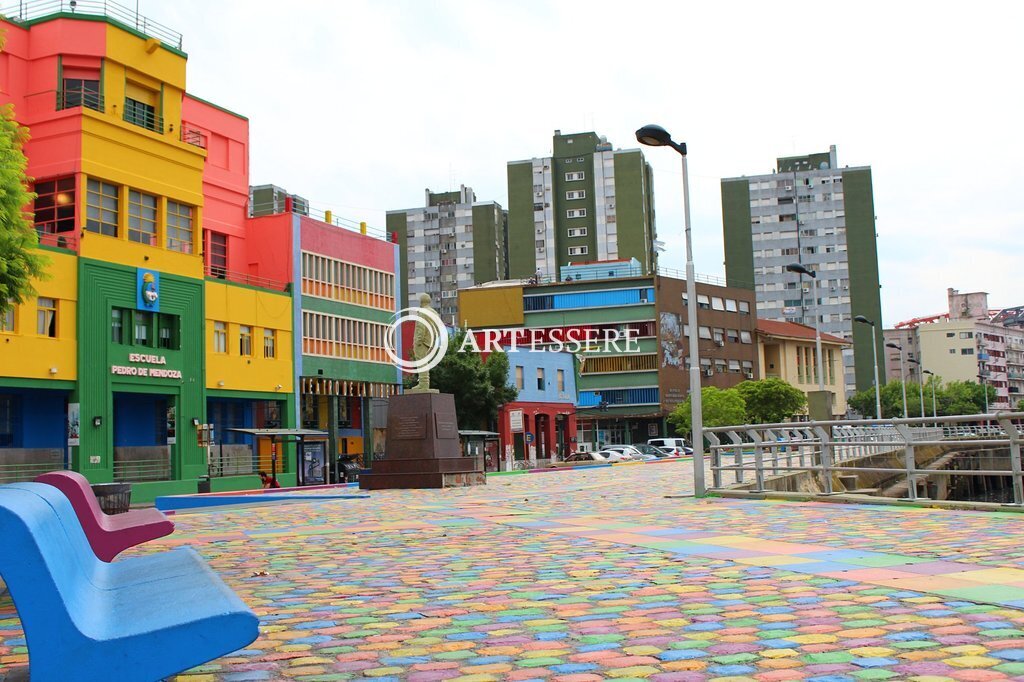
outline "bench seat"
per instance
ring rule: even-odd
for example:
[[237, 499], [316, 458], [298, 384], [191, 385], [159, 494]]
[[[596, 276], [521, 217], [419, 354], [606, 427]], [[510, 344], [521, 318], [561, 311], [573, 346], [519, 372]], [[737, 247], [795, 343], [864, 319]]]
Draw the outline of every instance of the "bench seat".
[[54, 680], [160, 680], [251, 644], [258, 635], [258, 619], [192, 548], [181, 548], [150, 556], [126, 558], [111, 564], [97, 559], [67, 498], [52, 486], [36, 483], [0, 485], [0, 523], [6, 547], [0, 554], [0, 575], [7, 584], [24, 629], [29, 656], [30, 678], [35, 682]]
[[87, 479], [81, 473], [69, 471], [57, 471], [40, 475], [34, 481], [55, 486], [68, 498], [97, 557], [109, 563], [123, 550], [172, 533], [175, 525], [160, 510], [148, 509], [131, 510], [123, 514], [109, 515], [103, 512]]

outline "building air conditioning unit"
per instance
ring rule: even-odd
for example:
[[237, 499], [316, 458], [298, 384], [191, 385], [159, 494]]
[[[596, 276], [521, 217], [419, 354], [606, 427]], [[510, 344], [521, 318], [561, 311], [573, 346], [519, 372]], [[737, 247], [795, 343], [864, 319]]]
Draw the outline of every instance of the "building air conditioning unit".
[[704, 371], [704, 375], [710, 377], [714, 375], [714, 371], [711, 369], [707, 369]]
[[724, 341], [718, 340], [716, 340], [714, 344], [718, 347], [724, 347]]
[[754, 376], [753, 372], [748, 372], [744, 374], [747, 379], [752, 379], [755, 377]]
[[791, 185], [785, 185], [784, 188], [784, 190], [788, 191], [792, 191], [793, 190], [793, 186]]

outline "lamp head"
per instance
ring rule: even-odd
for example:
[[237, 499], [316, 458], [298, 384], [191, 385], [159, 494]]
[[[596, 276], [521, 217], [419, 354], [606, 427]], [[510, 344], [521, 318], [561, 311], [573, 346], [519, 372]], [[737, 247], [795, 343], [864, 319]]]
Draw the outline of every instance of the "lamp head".
[[885, 347], [887, 347], [895, 349], [902, 351], [902, 347], [895, 343], [890, 343], [892, 342], [884, 344], [887, 346]]
[[686, 147], [685, 143], [677, 143], [673, 141], [670, 134], [662, 127], [654, 124], [650, 124], [641, 128], [636, 131], [636, 138], [641, 144], [649, 146], [671, 146], [682, 155], [686, 156]]
[[807, 268], [799, 263], [792, 263], [787, 265], [785, 269], [791, 272], [795, 272], [801, 274], [805, 274], [813, 278], [816, 278], [816, 272]]
[[934, 372], [930, 371], [932, 370], [923, 369], [922, 371], [925, 375], [926, 374], [934, 376]]
[[874, 327], [874, 322], [862, 315], [857, 315], [852, 319], [856, 322], [866, 324]]

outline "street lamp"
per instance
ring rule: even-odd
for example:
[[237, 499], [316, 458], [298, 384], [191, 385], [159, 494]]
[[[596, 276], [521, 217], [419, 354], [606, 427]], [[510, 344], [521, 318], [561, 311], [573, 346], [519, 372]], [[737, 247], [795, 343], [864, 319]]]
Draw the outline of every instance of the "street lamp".
[[903, 354], [903, 349], [901, 345], [892, 342], [884, 344], [889, 348], [897, 349], [900, 353], [900, 378], [902, 391], [903, 409], [903, 418], [907, 419], [907, 404], [905, 380], [905, 376]]
[[907, 361], [916, 365], [917, 365], [919, 376], [919, 383], [920, 405], [922, 420], [925, 415], [924, 409], [923, 388], [923, 368], [920, 361], [912, 358]]
[[931, 376], [932, 377], [931, 384], [931, 388], [933, 408], [933, 419], [937, 418], [936, 400], [935, 393], [935, 384], [937, 380], [936, 376], [933, 372], [929, 370], [923, 369], [922, 372]]
[[670, 146], [681, 155], [686, 260], [687, 319], [690, 331], [689, 352], [690, 359], [689, 382], [691, 401], [691, 417], [695, 497], [702, 497], [705, 493], [704, 468], [704, 445], [702, 411], [702, 398], [698, 346], [697, 297], [691, 235], [687, 158], [686, 142], [676, 143], [665, 129], [656, 125], [648, 125], [636, 130], [636, 138], [641, 144], [649, 146]]
[[983, 389], [985, 409], [986, 416], [989, 412], [988, 396], [987, 391], [988, 386], [985, 382], [985, 375], [981, 374], [978, 374], [979, 382]]
[[816, 283], [816, 272], [807, 268], [801, 264], [797, 263], [793, 263], [786, 266], [786, 271], [795, 272], [801, 275], [808, 275], [812, 280], [812, 297], [814, 304], [814, 318], [817, 370], [818, 385], [819, 391], [824, 392], [824, 368], [822, 356], [821, 338], [820, 331], [820, 317], [818, 311], [818, 307]]
[[862, 315], [857, 315], [852, 319], [856, 322], [869, 325], [871, 327], [872, 339], [873, 363], [874, 372], [873, 377], [875, 387], [876, 409], [876, 419], [882, 419], [880, 399], [880, 380], [878, 372], [877, 351], [876, 340], [875, 323]]

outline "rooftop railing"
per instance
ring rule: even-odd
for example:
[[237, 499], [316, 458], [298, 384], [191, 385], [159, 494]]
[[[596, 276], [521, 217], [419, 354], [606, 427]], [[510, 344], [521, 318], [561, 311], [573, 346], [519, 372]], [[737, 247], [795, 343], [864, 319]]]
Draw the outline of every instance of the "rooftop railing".
[[182, 34], [139, 14], [137, 11], [108, 0], [21, 0], [20, 2], [7, 4], [0, 8], [0, 16], [15, 21], [31, 21], [61, 14], [78, 14], [106, 17], [150, 37], [158, 39], [163, 43], [178, 50], [182, 50]]
[[291, 288], [288, 283], [245, 273], [230, 271], [222, 267], [207, 263], [204, 267], [205, 275], [211, 278], [220, 279], [240, 284], [278, 291], [287, 292]]

